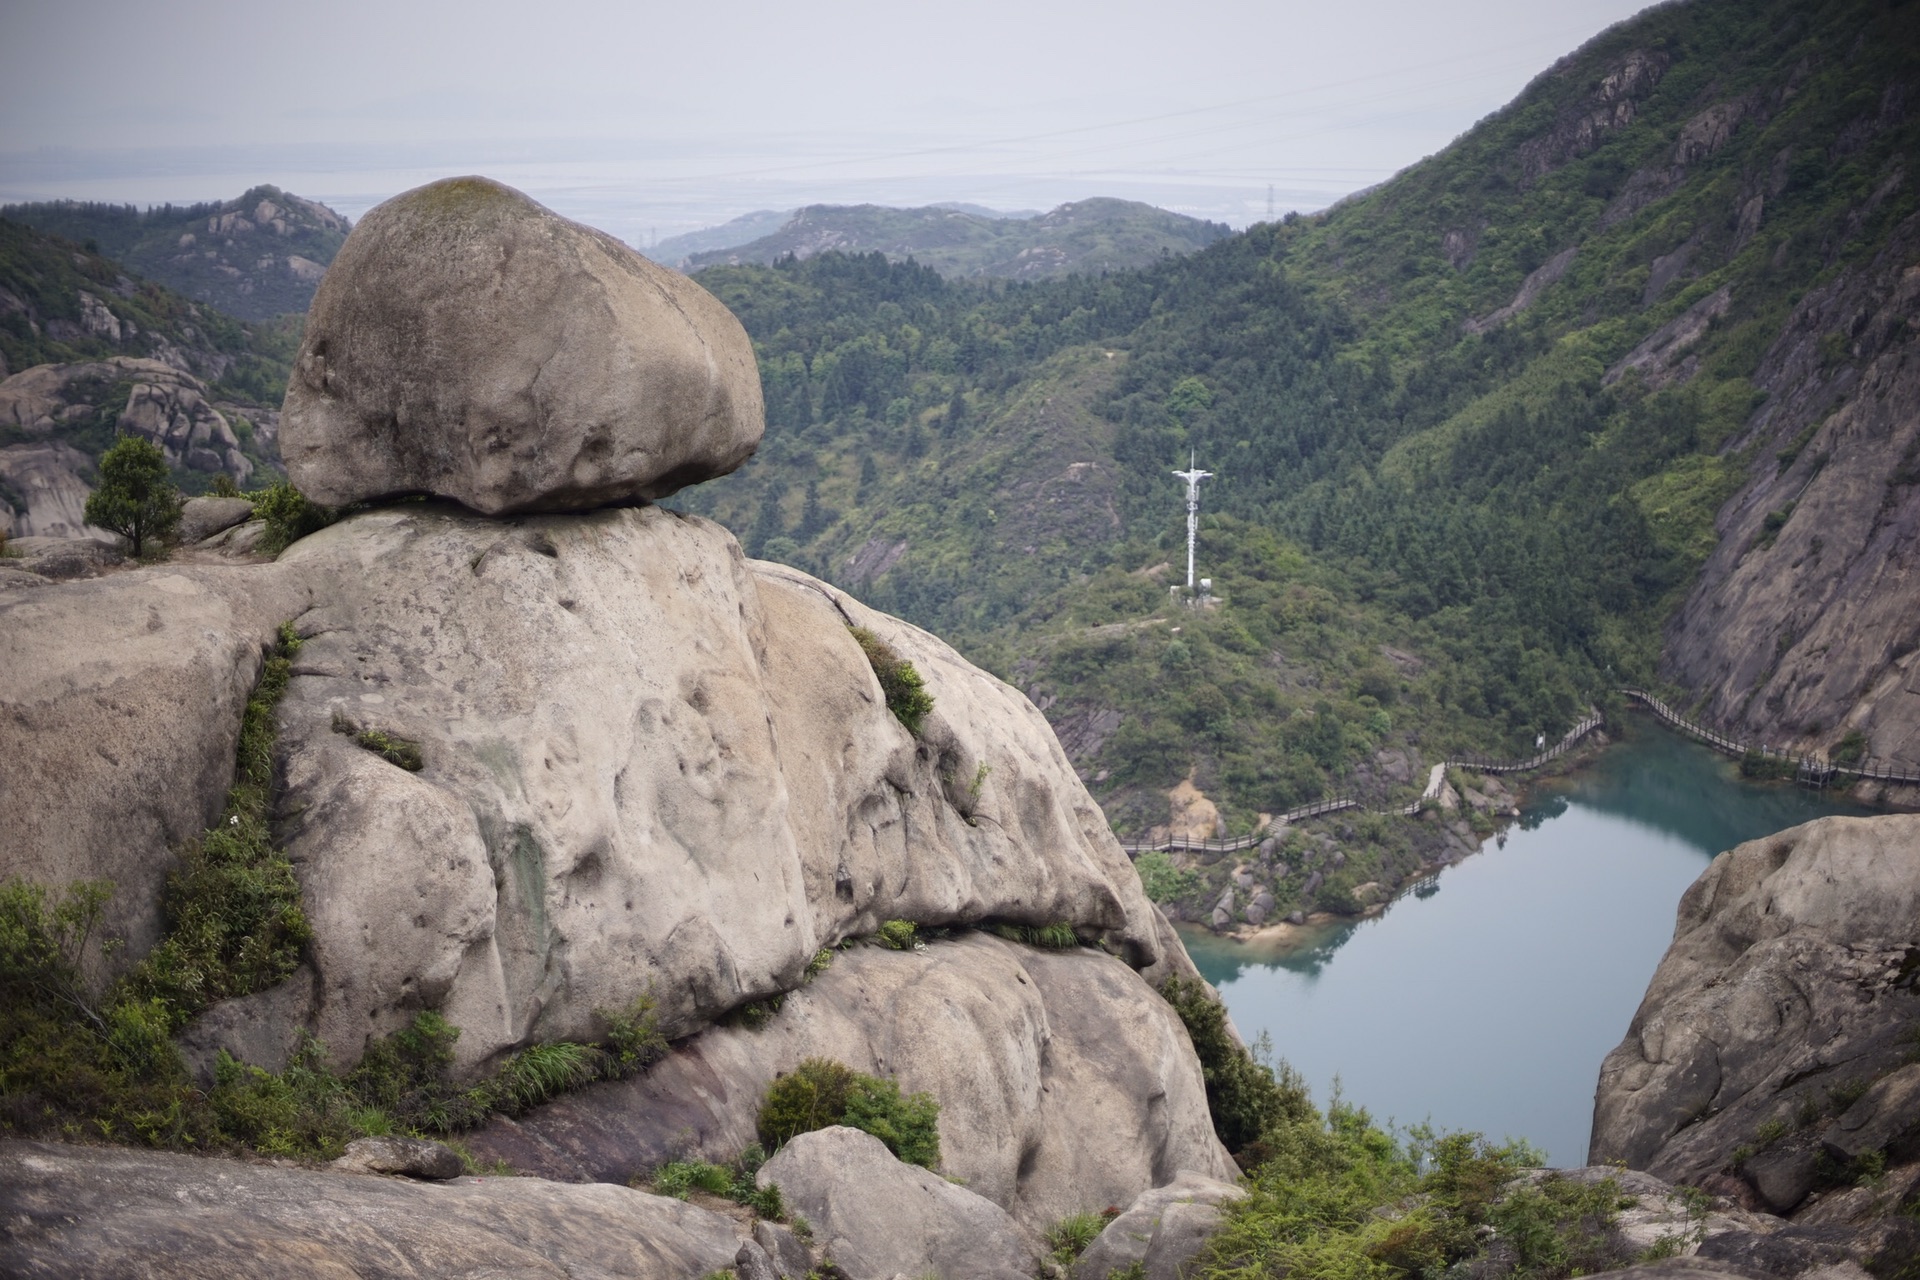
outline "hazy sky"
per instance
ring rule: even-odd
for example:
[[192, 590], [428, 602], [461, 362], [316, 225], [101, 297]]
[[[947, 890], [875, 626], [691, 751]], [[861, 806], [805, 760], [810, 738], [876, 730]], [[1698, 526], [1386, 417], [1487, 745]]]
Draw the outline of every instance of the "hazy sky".
[[220, 199], [267, 181], [356, 215], [384, 197], [437, 176], [478, 171], [512, 182], [559, 209], [640, 243], [756, 210], [811, 203], [972, 201], [1002, 208], [1042, 208], [1089, 195], [1125, 196], [1240, 225], [1265, 217], [1270, 184], [1277, 210], [1319, 208], [1440, 148], [1594, 33], [1644, 7], [1641, 0], [1134, 0], [748, 2], [339, 0], [299, 6], [256, 0], [0, 0], [0, 201], [66, 196], [142, 203]]

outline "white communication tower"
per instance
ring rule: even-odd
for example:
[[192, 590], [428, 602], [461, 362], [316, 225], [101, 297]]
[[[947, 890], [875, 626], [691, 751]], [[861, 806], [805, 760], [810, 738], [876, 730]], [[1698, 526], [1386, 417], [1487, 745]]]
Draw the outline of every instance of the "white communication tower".
[[[1196, 588], [1195, 565], [1199, 503], [1199, 484], [1201, 480], [1212, 477], [1213, 473], [1197, 469], [1196, 455], [1190, 452], [1190, 468], [1184, 472], [1176, 470], [1171, 473], [1187, 482], [1187, 592], [1190, 597], [1194, 596]], [[1210, 587], [1210, 579], [1203, 584]]]

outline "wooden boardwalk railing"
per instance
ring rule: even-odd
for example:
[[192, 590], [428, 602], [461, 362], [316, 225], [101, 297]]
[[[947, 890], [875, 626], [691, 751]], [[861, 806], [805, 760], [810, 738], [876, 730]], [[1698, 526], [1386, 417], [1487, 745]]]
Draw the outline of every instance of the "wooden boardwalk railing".
[[1841, 775], [1867, 780], [1920, 785], [1920, 770], [1902, 769], [1867, 757], [1854, 764], [1837, 764], [1822, 756], [1794, 753], [1765, 744], [1745, 743], [1687, 719], [1658, 697], [1637, 688], [1620, 688], [1619, 693], [1644, 705], [1662, 721], [1729, 755], [1743, 757], [1753, 754], [1794, 766], [1797, 779], [1806, 783], [1823, 785]]
[[[1198, 852], [1220, 854], [1250, 849], [1289, 825], [1316, 816], [1363, 807], [1359, 798], [1351, 793], [1325, 798], [1290, 810], [1272, 819], [1267, 826], [1250, 835], [1228, 840], [1196, 840], [1181, 836], [1154, 842], [1121, 844], [1131, 858], [1145, 852]], [[1601, 714], [1595, 709], [1556, 743], [1524, 761], [1500, 762], [1481, 757], [1444, 760], [1431, 769], [1427, 786], [1421, 797], [1410, 804], [1378, 811], [1399, 816], [1412, 816], [1438, 800], [1448, 769], [1465, 768], [1484, 773], [1515, 773], [1540, 768], [1570, 750], [1578, 741], [1603, 723]]]

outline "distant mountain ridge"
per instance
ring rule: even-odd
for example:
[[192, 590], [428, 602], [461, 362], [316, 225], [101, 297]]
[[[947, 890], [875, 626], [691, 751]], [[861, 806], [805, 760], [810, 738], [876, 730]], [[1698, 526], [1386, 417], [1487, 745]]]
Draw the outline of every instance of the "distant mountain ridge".
[[304, 314], [320, 279], [350, 230], [348, 218], [323, 205], [263, 184], [233, 200], [184, 206], [164, 205], [141, 211], [132, 206], [70, 201], [11, 205], [0, 208], [0, 216], [89, 248], [195, 301], [208, 303], [239, 319], [260, 321], [289, 313]]
[[[1094, 198], [1062, 205], [1046, 213], [1030, 216], [997, 214], [977, 207], [949, 204], [907, 209], [870, 205], [845, 206], [815, 205], [797, 210], [779, 229], [748, 242], [690, 252], [677, 260], [657, 246], [655, 258], [690, 272], [717, 265], [770, 264], [789, 255], [803, 260], [824, 252], [879, 252], [896, 261], [910, 257], [951, 278], [1045, 279], [1072, 273], [1122, 270], [1145, 266], [1164, 256], [1190, 253], [1231, 235], [1231, 228], [1132, 201]], [[735, 223], [765, 217], [756, 213]]]

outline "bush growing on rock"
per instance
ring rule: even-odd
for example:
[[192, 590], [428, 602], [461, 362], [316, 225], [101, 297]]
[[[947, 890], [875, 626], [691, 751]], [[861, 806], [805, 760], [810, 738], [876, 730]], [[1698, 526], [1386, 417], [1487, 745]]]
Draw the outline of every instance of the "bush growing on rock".
[[313, 502], [290, 482], [280, 481], [253, 496], [255, 517], [265, 521], [266, 528], [260, 549], [275, 554], [295, 541], [323, 528], [338, 518], [338, 512]]
[[927, 714], [931, 712], [934, 702], [932, 695], [926, 692], [922, 678], [910, 662], [902, 659], [894, 649], [869, 629], [855, 626], [850, 628], [880, 683], [889, 709], [909, 731], [917, 737]]
[[1209, 1106], [1218, 1137], [1244, 1169], [1261, 1162], [1265, 1153], [1260, 1144], [1269, 1132], [1314, 1114], [1303, 1079], [1283, 1061], [1278, 1072], [1253, 1057], [1228, 1033], [1225, 1008], [1200, 981], [1173, 977], [1162, 986], [1161, 993], [1180, 1016], [1201, 1062]]
[[758, 1134], [769, 1149], [776, 1149], [798, 1135], [835, 1125], [845, 1125], [862, 1130], [881, 1140], [900, 1160], [932, 1169], [939, 1161], [938, 1103], [925, 1092], [902, 1096], [897, 1083], [855, 1071], [832, 1059], [808, 1058], [771, 1086], [758, 1116]]

